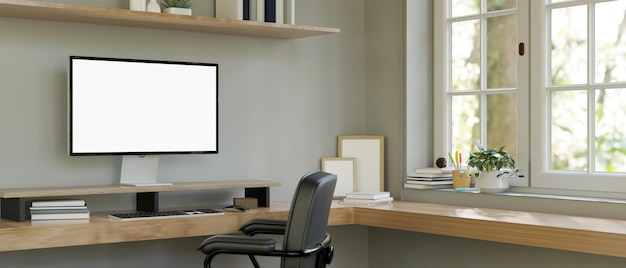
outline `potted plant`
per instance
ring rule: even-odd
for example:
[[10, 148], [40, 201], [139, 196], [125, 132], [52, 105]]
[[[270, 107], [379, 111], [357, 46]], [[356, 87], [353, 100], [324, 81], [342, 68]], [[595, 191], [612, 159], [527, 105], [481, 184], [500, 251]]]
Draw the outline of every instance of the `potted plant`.
[[191, 15], [192, 13], [190, 0], [161, 0], [160, 5], [162, 6], [164, 14], [165, 13], [172, 14], [187, 15]]
[[517, 171], [515, 164], [515, 160], [505, 151], [503, 146], [498, 149], [484, 149], [480, 144], [475, 143], [479, 150], [480, 151], [471, 153], [467, 165], [476, 170], [476, 174], [477, 179], [475, 187], [480, 189], [481, 192], [492, 193], [502, 192], [508, 189], [509, 185], [504, 175], [517, 175]]

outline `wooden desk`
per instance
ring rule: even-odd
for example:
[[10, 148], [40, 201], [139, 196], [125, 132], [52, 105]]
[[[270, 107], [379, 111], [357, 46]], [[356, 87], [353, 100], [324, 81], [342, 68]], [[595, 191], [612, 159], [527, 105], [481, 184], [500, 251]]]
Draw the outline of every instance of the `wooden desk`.
[[[394, 201], [392, 204], [367, 207], [356, 207], [333, 204], [329, 221], [330, 226], [357, 224], [367, 226], [458, 237], [506, 243], [621, 257], [626, 257], [626, 221], [620, 220], [580, 217], [563, 215], [453, 206], [424, 203]], [[236, 233], [242, 223], [253, 218], [265, 218], [286, 219], [289, 207], [288, 203], [272, 203], [270, 208], [253, 209], [245, 213], [228, 212], [223, 215], [123, 222], [108, 219], [106, 213], [95, 213], [90, 220], [83, 223], [67, 224], [55, 224], [51, 222], [18, 222], [0, 219], [0, 251], [7, 251], [85, 245], [160, 239], [205, 236], [223, 233]]]
[[564, 215], [528, 212], [464, 207], [425, 203], [403, 202], [394, 202], [389, 205], [366, 207], [354, 207], [354, 224], [392, 229], [482, 240], [572, 251], [619, 257], [626, 257], [626, 221], [622, 220], [582, 217]]

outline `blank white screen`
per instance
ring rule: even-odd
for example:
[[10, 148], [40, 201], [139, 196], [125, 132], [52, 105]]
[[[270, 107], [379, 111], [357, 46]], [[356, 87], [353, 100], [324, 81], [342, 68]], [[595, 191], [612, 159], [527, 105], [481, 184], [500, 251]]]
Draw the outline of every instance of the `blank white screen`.
[[170, 153], [217, 152], [217, 65], [195, 65], [172, 63], [138, 62], [86, 59], [72, 58], [70, 94], [71, 98], [71, 153]]

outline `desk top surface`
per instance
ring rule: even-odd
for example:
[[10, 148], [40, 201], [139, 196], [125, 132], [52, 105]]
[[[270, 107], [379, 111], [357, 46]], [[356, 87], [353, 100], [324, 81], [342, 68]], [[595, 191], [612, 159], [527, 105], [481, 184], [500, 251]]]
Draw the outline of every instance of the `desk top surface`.
[[[367, 226], [507, 243], [622, 257], [626, 257], [626, 222], [622, 220], [595, 218], [543, 213], [464, 207], [425, 203], [394, 201], [393, 203], [373, 206], [350, 206], [333, 203], [329, 220], [329, 226], [357, 224]], [[17, 222], [1, 219], [0, 224], [0, 251], [6, 251], [121, 242], [200, 236], [237, 232], [240, 225], [253, 218], [263, 218], [286, 219], [288, 215], [289, 203], [272, 203], [270, 208], [252, 209], [246, 213], [227, 212], [223, 215], [135, 221], [119, 221], [108, 219], [107, 213], [93, 213], [90, 220], [73, 222], [48, 221], [34, 222]]]

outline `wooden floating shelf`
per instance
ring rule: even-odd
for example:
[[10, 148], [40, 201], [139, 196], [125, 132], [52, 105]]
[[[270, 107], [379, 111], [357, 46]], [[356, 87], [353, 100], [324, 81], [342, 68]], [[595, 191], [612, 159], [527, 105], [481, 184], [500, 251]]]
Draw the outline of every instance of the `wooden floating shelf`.
[[163, 186], [137, 186], [115, 185], [80, 186], [66, 187], [27, 188], [4, 189], [0, 189], [0, 198], [23, 198], [46, 197], [75, 196], [82, 195], [117, 194], [132, 193], [162, 192], [179, 191], [202, 190], [230, 189], [241, 188], [280, 187], [281, 183], [277, 181], [249, 180], [232, 180], [227, 181], [186, 182]]
[[265, 207], [269, 206], [270, 194], [269, 187], [276, 187], [281, 186], [281, 182], [273, 181], [247, 180], [233, 180], [231, 181], [214, 181], [196, 182], [176, 183], [171, 185], [155, 186], [100, 185], [94, 186], [31, 188], [0, 189], [0, 217], [6, 219], [22, 222], [27, 220], [27, 199], [69, 196], [135, 193], [136, 195], [136, 207], [138, 211], [149, 211], [154, 212], [159, 211], [159, 192], [202, 190], [230, 189], [243, 188], [245, 193], [245, 197], [256, 197], [259, 207]]
[[340, 29], [334, 28], [271, 23], [230, 19], [196, 16], [177, 15], [118, 9], [41, 2], [13, 0], [0, 0], [0, 16], [6, 17], [28, 19], [91, 24], [120, 26], [170, 30], [200, 32], [274, 38], [291, 39], [339, 33]]

